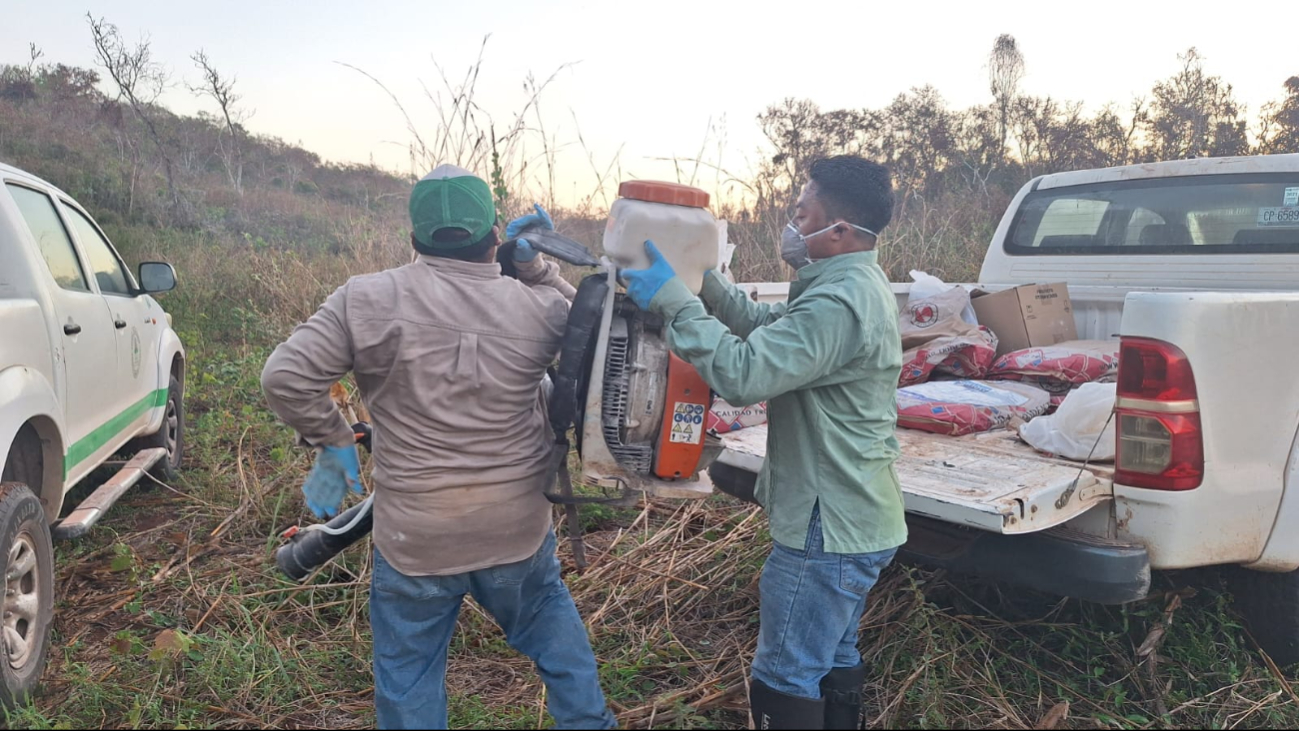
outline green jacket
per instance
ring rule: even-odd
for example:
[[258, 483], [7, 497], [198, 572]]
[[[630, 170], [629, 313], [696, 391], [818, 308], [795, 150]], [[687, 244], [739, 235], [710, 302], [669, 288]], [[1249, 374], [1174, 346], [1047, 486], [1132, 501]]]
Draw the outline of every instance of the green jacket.
[[900, 452], [896, 436], [896, 392], [902, 357], [896, 301], [874, 251], [835, 256], [804, 267], [791, 285], [787, 303], [760, 305], [713, 273], [706, 277], [701, 296], [716, 317], [712, 317], [679, 279], [669, 280], [655, 297], [650, 307], [666, 319], [669, 345], [676, 354], [691, 364], [720, 396], [738, 407], [767, 400], [769, 421], [766, 457], [755, 494], [766, 510], [773, 539], [786, 546], [802, 550], [813, 509], [819, 502], [826, 552], [847, 554], [866, 553], [897, 547], [906, 541], [903, 501], [893, 464]]

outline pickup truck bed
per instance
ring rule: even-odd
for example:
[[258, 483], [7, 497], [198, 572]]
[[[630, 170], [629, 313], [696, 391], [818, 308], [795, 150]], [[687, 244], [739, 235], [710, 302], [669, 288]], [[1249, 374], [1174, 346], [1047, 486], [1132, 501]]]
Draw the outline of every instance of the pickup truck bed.
[[[1112, 497], [1112, 466], [1074, 463], [1038, 453], [1007, 429], [955, 438], [902, 428], [896, 431], [903, 453], [895, 464], [908, 512], [952, 523], [1008, 535], [1035, 532], [1058, 526]], [[723, 435], [724, 450], [717, 461], [754, 474], [760, 471], [765, 453], [767, 432], [765, 424]]]
[[[1113, 498], [1112, 465], [1082, 465], [1039, 454], [1006, 429], [956, 438], [901, 428], [896, 432], [903, 452], [895, 465], [904, 494], [909, 536], [899, 555], [909, 562], [1020, 584], [1046, 592], [1106, 604], [1122, 604], [1146, 597], [1151, 580], [1149, 555], [1143, 545], [1080, 531], [1064, 523]], [[758, 426], [722, 436], [723, 450], [716, 463], [753, 475], [761, 469], [765, 452], [766, 426]]]

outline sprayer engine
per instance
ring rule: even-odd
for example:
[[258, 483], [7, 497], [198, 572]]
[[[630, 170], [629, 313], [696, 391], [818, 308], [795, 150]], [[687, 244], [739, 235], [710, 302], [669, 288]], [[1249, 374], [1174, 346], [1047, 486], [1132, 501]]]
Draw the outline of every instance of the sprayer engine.
[[[586, 477], [598, 480], [617, 479], [619, 472], [629, 473], [624, 479], [633, 486], [649, 485], [658, 492], [658, 481], [689, 481], [696, 476], [705, 448], [704, 417], [709, 404], [709, 388], [689, 365], [669, 352], [664, 336], [662, 319], [639, 309], [628, 299], [618, 293], [611, 304], [613, 311], [607, 332], [602, 332], [597, 351], [599, 381], [589, 385], [581, 451]], [[594, 419], [597, 401], [599, 406], [599, 420]]]
[[721, 447], [705, 433], [705, 417], [710, 401], [710, 389], [693, 368], [669, 352], [661, 318], [638, 307], [617, 290], [612, 266], [587, 278], [580, 285], [572, 306], [551, 402], [551, 421], [556, 433], [570, 423], [575, 430], [585, 484], [609, 489], [638, 490], [665, 497], [698, 498], [711, 494], [711, 485], [703, 471]]

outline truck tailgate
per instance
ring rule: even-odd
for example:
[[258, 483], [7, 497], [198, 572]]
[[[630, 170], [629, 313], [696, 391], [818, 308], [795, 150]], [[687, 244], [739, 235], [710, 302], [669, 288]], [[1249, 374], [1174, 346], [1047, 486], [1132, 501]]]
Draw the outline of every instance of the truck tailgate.
[[[908, 512], [1004, 534], [1029, 533], [1059, 525], [1112, 497], [1112, 465], [1084, 465], [1039, 454], [1006, 429], [958, 438], [905, 429], [897, 430], [902, 454], [895, 464]], [[765, 425], [723, 435], [724, 450], [717, 461], [757, 474], [764, 459], [767, 433]]]

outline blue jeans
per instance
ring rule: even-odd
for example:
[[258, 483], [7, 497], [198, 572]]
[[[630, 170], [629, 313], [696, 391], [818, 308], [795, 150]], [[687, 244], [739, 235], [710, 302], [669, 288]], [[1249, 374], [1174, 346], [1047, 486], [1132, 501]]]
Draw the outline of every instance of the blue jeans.
[[452, 576], [408, 576], [395, 570], [376, 549], [370, 602], [377, 720], [380, 729], [446, 729], [448, 724], [445, 680], [448, 648], [464, 595], [471, 595], [501, 626], [511, 647], [532, 659], [548, 691], [547, 704], [558, 728], [585, 729], [612, 728], [616, 725], [599, 685], [596, 662], [584, 624], [561, 576], [556, 551], [556, 539], [552, 530], [531, 559]]
[[813, 510], [805, 546], [797, 550], [775, 542], [760, 577], [760, 622], [758, 647], [751, 668], [752, 677], [780, 693], [814, 700], [821, 697], [820, 682], [831, 669], [856, 667], [862, 661], [857, 646], [859, 624], [864, 611], [868, 593], [896, 553], [896, 548], [866, 554], [835, 554], [825, 552], [819, 510]]

